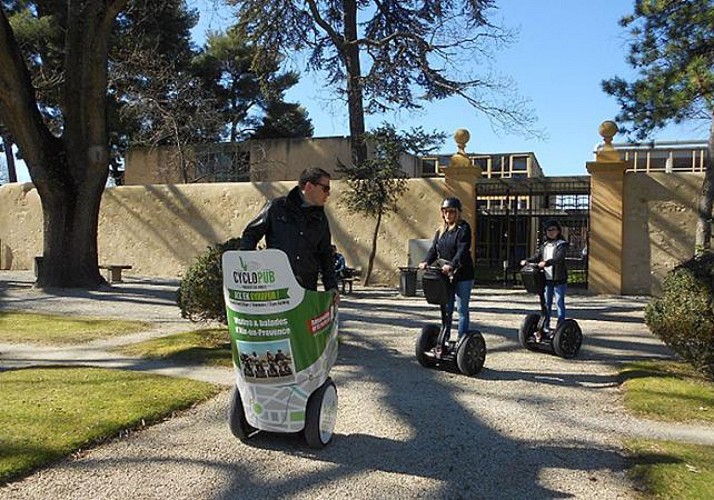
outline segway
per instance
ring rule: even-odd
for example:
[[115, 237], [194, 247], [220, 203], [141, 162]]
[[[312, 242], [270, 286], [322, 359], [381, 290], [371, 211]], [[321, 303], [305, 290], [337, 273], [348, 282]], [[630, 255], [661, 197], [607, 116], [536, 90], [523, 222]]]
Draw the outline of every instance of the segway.
[[541, 314], [530, 314], [525, 317], [520, 327], [518, 334], [521, 345], [530, 351], [537, 351], [552, 352], [563, 358], [572, 358], [577, 355], [582, 343], [582, 332], [577, 322], [572, 319], [566, 319], [553, 331], [545, 331], [547, 312], [545, 297], [545, 290], [546, 282], [544, 270], [535, 264], [528, 263], [520, 271], [523, 284], [529, 293], [537, 294], [540, 300]]
[[262, 431], [278, 433], [303, 433], [307, 444], [313, 448], [322, 448], [332, 440], [337, 414], [337, 388], [328, 374], [337, 357], [337, 306], [335, 293], [306, 290], [299, 285], [294, 276], [286, 254], [280, 250], [269, 249], [260, 251], [227, 251], [222, 256], [223, 286], [236, 380], [228, 410], [228, 420], [231, 431], [241, 442], [246, 442]]
[[481, 333], [473, 329], [455, 341], [449, 339], [453, 316], [453, 312], [449, 314], [449, 304], [453, 303], [455, 288], [449, 276], [443, 274], [439, 267], [428, 267], [422, 278], [422, 286], [427, 302], [431, 304], [439, 304], [441, 312], [441, 326], [430, 324], [423, 327], [416, 341], [416, 358], [423, 367], [443, 367], [457, 370], [466, 375], [471, 376], [480, 372], [484, 364], [486, 356], [486, 348], [485, 341]]

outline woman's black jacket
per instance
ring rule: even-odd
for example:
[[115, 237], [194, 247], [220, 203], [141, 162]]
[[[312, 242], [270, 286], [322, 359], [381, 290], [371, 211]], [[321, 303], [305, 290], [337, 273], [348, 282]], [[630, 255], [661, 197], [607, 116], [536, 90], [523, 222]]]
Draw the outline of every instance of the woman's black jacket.
[[470, 226], [466, 221], [460, 220], [453, 229], [445, 231], [440, 230], [435, 234], [434, 239], [425, 259], [427, 264], [431, 264], [438, 259], [443, 259], [449, 262], [455, 270], [454, 281], [462, 281], [474, 279], [474, 265], [470, 250], [471, 246], [472, 235]]

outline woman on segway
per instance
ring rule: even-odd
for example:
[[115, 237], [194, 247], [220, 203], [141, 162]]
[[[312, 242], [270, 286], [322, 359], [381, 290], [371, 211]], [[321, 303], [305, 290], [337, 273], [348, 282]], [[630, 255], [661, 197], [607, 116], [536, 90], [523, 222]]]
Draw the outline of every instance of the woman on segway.
[[[545, 241], [531, 257], [521, 261], [521, 266], [531, 262], [544, 270], [546, 283], [545, 288], [545, 319], [543, 325], [543, 332], [547, 335], [550, 331], [550, 321], [553, 299], [555, 298], [557, 313], [557, 320], [556, 329], [566, 318], [565, 296], [566, 294], [567, 282], [566, 253], [569, 245], [562, 235], [562, 226], [558, 220], [547, 220], [544, 225]], [[534, 332], [536, 340], [540, 341], [540, 332]]]
[[[453, 282], [455, 290], [455, 299], [458, 303], [458, 336], [461, 337], [469, 332], [470, 321], [469, 310], [469, 301], [474, 282], [474, 265], [470, 250], [471, 246], [472, 232], [469, 224], [461, 218], [462, 208], [461, 201], [453, 196], [443, 200], [441, 207], [441, 213], [443, 225], [436, 233], [432, 244], [424, 261], [419, 264], [420, 269], [424, 269], [438, 260], [445, 275], [453, 275]], [[454, 306], [454, 300], [449, 305], [449, 314], [453, 314]]]

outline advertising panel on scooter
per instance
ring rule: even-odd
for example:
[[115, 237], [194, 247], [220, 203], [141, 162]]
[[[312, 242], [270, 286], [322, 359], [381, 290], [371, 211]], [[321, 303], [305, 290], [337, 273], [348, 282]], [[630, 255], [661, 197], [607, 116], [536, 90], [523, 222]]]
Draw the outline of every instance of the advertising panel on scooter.
[[237, 385], [248, 423], [257, 429], [276, 432], [296, 432], [304, 429], [306, 407], [310, 395], [325, 382], [337, 356], [337, 304], [333, 293], [307, 290], [301, 287], [295, 278], [286, 255], [280, 250], [269, 249], [257, 251], [226, 251], [222, 258], [224, 291]]

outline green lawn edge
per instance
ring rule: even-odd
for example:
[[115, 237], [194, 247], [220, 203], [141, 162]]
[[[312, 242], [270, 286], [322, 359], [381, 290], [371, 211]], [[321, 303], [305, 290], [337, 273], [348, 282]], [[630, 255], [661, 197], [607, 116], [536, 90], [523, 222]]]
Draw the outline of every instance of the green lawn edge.
[[44, 367], [0, 372], [0, 383], [3, 389], [0, 393], [0, 485], [18, 479], [40, 468], [87, 448], [122, 434], [163, 420], [175, 412], [187, 409], [221, 392], [224, 388], [214, 384], [141, 372], [95, 368]]
[[[714, 383], [695, 371], [687, 363], [665, 360], [652, 360], [627, 363], [620, 371], [619, 377], [624, 394], [624, 403], [627, 411], [638, 417], [663, 422], [685, 423], [712, 427], [714, 433]], [[628, 475], [637, 487], [640, 498], [653, 499], [685, 498], [692, 500], [708, 500], [714, 497], [714, 446], [649, 439], [627, 439], [624, 444], [628, 454]]]

